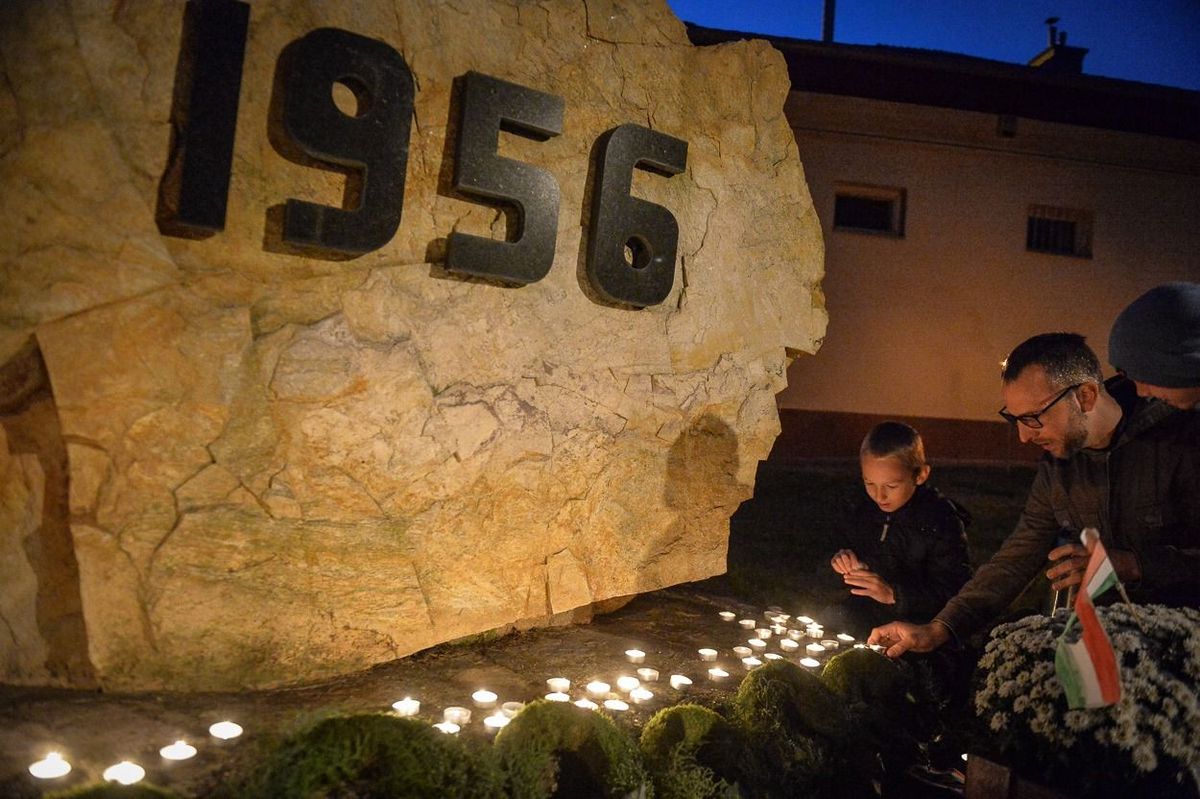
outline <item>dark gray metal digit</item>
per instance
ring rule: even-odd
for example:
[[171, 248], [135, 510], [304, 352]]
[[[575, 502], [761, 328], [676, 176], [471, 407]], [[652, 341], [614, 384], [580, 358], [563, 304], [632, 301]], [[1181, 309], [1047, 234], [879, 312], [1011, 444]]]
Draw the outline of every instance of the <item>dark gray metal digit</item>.
[[232, 0], [188, 0], [185, 10], [171, 114], [172, 134], [168, 162], [160, 183], [156, 212], [156, 223], [164, 235], [201, 239], [224, 229], [249, 15], [249, 4]]
[[[287, 142], [324, 168], [347, 172], [347, 208], [339, 208], [288, 198], [283, 219], [283, 241], [303, 250], [332, 255], [359, 255], [382, 247], [394, 236], [401, 218], [414, 92], [412, 75], [403, 57], [388, 44], [339, 29], [321, 28], [290, 44], [281, 58], [282, 126]], [[350, 89], [358, 103], [354, 116], [339, 109], [332, 98], [335, 83]]]
[[479, 198], [516, 209], [517, 223], [509, 225], [505, 242], [454, 231], [448, 238], [447, 271], [525, 285], [544, 278], [553, 263], [561, 192], [554, 177], [544, 169], [496, 155], [500, 129], [542, 140], [562, 133], [564, 99], [471, 71], [464, 76], [461, 100], [461, 118], [457, 136], [453, 188], [466, 196]]
[[613, 302], [641, 307], [658, 304], [667, 297], [673, 284], [679, 225], [671, 212], [662, 206], [630, 196], [633, 168], [638, 167], [668, 175], [680, 174], [686, 166], [687, 142], [634, 124], [624, 124], [603, 135], [598, 151], [597, 175], [593, 196], [586, 271], [593, 287], [606, 299]]

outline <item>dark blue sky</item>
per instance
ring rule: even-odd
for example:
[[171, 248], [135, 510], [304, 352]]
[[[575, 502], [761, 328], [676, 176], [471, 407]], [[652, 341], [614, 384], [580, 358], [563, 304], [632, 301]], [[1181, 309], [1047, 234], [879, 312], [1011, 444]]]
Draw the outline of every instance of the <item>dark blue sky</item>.
[[[1025, 63], [1047, 45], [1046, 17], [1060, 16], [1059, 29], [1068, 32], [1068, 44], [1090, 49], [1083, 62], [1086, 74], [1174, 86], [1200, 91], [1200, 0], [953, 0], [837, 0], [834, 40], [842, 43], [879, 44], [942, 50], [1015, 63]], [[668, 0], [671, 9], [683, 20], [707, 26], [807, 39], [821, 39], [822, 0]]]

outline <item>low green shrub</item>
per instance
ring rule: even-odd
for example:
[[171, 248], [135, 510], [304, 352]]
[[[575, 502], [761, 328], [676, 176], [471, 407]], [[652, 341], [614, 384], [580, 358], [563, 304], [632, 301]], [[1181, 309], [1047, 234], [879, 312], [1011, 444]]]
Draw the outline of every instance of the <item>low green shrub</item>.
[[605, 714], [580, 708], [568, 703], [539, 700], [529, 704], [498, 733], [495, 743], [496, 754], [505, 779], [506, 796], [516, 799], [544, 799], [548, 797], [624, 797], [631, 794], [649, 798], [652, 794], [651, 783], [639, 750], [632, 737], [620, 729]]
[[661, 710], [650, 719], [643, 728], [640, 742], [642, 751], [652, 776], [659, 799], [730, 799], [741, 795], [737, 788], [739, 753], [742, 747], [735, 729], [716, 711], [694, 704], [684, 703]]
[[239, 797], [271, 799], [282, 797], [357, 799], [408, 797], [419, 799], [442, 796], [468, 799], [502, 797], [500, 776], [487, 747], [471, 748], [456, 736], [444, 734], [423, 721], [380, 714], [365, 714], [326, 719], [284, 742], [270, 755], [263, 771], [237, 788]]

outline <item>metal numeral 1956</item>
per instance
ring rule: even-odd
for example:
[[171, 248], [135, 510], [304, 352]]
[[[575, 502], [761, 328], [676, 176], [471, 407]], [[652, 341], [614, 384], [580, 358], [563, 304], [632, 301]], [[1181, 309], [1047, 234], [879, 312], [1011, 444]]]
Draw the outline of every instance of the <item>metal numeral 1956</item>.
[[[341, 208], [292, 198], [268, 211], [267, 238], [282, 251], [330, 259], [353, 258], [385, 246], [395, 234], [401, 220], [414, 96], [414, 79], [403, 56], [388, 44], [343, 30], [321, 27], [284, 47], [277, 64], [268, 122], [269, 141], [282, 156], [303, 165], [344, 174], [345, 190]], [[563, 98], [470, 71], [459, 79], [459, 121], [454, 151], [453, 190], [458, 196], [511, 212], [504, 241], [452, 231], [447, 240], [446, 270], [512, 285], [525, 285], [543, 279], [553, 264], [561, 193], [556, 179], [547, 169], [498, 155], [500, 131], [543, 141], [563, 133]], [[239, 0], [189, 0], [186, 6], [172, 112], [172, 142], [159, 190], [157, 221], [162, 234], [203, 239], [224, 230], [250, 6]], [[630, 195], [633, 168], [669, 176], [686, 168], [687, 142], [637, 125], [625, 123], [601, 135], [596, 148], [585, 270], [593, 289], [607, 302], [642, 308], [662, 302], [672, 289], [678, 238], [678, 224], [669, 209]], [[353, 110], [340, 109], [333, 92], [339, 86], [353, 95]]]

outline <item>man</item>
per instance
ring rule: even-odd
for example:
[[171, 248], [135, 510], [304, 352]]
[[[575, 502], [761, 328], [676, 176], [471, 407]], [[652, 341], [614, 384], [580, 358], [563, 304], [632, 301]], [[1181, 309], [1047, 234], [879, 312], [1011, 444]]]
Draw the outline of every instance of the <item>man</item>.
[[[1088, 555], [1076, 536], [1084, 527], [1098, 528], [1113, 565], [1134, 601], [1196, 606], [1200, 600], [1200, 414], [1178, 412], [1166, 404], [1137, 398], [1134, 384], [1119, 376], [1103, 382], [1098, 359], [1079, 334], [1052, 333], [1033, 337], [1019, 345], [1006, 360], [1002, 374], [1003, 417], [1016, 426], [1022, 442], [1033, 442], [1046, 450], [1018, 524], [999, 550], [927, 625], [896, 622], [873, 629], [868, 641], [884, 645], [892, 658], [909, 651], [927, 652], [983, 629], [1002, 612], [1042, 568], [1056, 590], [1079, 584]], [[1065, 530], [1076, 542], [1055, 547], [1056, 538]]]
[[1147, 291], [1122, 311], [1113, 324], [1109, 340], [1109, 363], [1136, 383], [1139, 396], [1159, 398], [1182, 410], [1200, 410], [1200, 283], [1177, 282], [1162, 285]]

